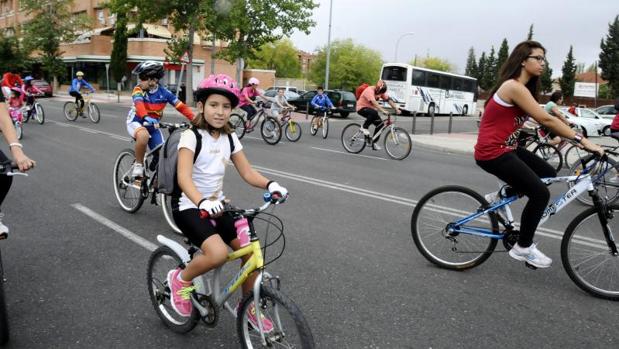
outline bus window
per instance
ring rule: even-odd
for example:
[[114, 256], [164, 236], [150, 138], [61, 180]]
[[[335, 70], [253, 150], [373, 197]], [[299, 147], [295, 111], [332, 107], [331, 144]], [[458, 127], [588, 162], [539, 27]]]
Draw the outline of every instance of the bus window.
[[463, 79], [457, 78], [453, 78], [453, 90], [460, 91], [464, 90], [463, 89]]
[[475, 92], [473, 88], [473, 80], [465, 79], [463, 81], [463, 89], [461, 90], [468, 92]]
[[452, 82], [452, 78], [449, 76], [444, 75], [440, 77], [440, 87], [441, 89], [450, 90], [451, 88]]
[[428, 76], [427, 86], [429, 87], [438, 88], [439, 86], [439, 75], [435, 73], [429, 73]]
[[419, 86], [426, 86], [426, 73], [425, 71], [417, 70], [413, 70], [412, 77], [412, 85]]
[[407, 79], [407, 68], [403, 67], [393, 66], [389, 67], [384, 67], [381, 79], [383, 80], [400, 81], [406, 81]]

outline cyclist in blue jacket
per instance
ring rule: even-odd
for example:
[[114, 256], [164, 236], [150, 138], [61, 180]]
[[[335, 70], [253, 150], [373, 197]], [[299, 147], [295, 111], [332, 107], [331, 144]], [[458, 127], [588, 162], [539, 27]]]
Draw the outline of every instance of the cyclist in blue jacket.
[[317, 114], [324, 111], [329, 108], [331, 109], [335, 109], [334, 105], [326, 94], [324, 94], [324, 90], [321, 86], [317, 88], [317, 93], [313, 98], [311, 101], [311, 105], [316, 112]]
[[95, 93], [95, 89], [83, 78], [84, 73], [79, 70], [76, 74], [76, 78], [73, 79], [71, 85], [69, 89], [69, 94], [76, 98], [75, 102], [78, 106], [80, 112], [80, 116], [84, 116], [83, 111], [84, 104], [84, 100], [80, 92], [82, 88], [86, 88]]

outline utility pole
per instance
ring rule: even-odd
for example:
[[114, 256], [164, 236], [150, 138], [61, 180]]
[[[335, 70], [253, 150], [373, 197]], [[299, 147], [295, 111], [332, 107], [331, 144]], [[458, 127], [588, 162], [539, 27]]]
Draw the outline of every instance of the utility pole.
[[330, 59], [330, 45], [331, 39], [332, 17], [332, 8], [333, 0], [330, 0], [329, 20], [328, 37], [327, 49], [326, 64], [325, 81], [324, 88], [326, 91], [329, 87], [329, 81]]

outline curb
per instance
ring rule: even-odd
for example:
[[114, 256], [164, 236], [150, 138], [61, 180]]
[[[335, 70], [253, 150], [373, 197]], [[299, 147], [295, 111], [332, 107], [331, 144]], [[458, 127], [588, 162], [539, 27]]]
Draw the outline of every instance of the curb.
[[428, 143], [416, 140], [411, 136], [413, 145], [414, 146], [425, 149], [441, 151], [442, 152], [454, 154], [470, 155], [474, 154], [474, 150], [459, 149], [433, 144]]

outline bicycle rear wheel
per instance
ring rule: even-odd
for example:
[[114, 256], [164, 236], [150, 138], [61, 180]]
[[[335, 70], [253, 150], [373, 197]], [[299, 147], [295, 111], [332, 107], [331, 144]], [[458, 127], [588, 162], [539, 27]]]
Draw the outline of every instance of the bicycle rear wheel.
[[254, 303], [254, 296], [253, 292], [244, 299], [239, 307], [237, 315], [237, 330], [240, 340], [242, 348], [302, 348], [307, 349], [315, 347], [314, 339], [308, 324], [300, 310], [295, 303], [279, 291], [267, 286], [261, 286], [260, 295], [260, 300], [256, 301], [263, 323], [267, 320], [272, 323], [273, 328], [269, 333], [265, 333], [266, 346], [263, 346], [261, 336], [259, 330], [250, 324], [248, 318], [248, 311]]
[[544, 160], [550, 165], [558, 172], [562, 167], [563, 163], [563, 159], [562, 155], [558, 149], [554, 146], [549, 144], [539, 144], [533, 151], [533, 153]]
[[[469, 234], [449, 232], [450, 224], [477, 212], [480, 208], [488, 205], [487, 201], [478, 193], [465, 187], [457, 186], [444, 186], [431, 191], [422, 198], [416, 205], [411, 218], [411, 230], [413, 239], [417, 248], [427, 260], [440, 267], [455, 270], [462, 270], [472, 268], [482, 263], [489, 258], [496, 246], [497, 239]], [[494, 232], [498, 234], [499, 230], [498, 222], [494, 213], [489, 213], [465, 224], [467, 226]]]
[[316, 115], [312, 117], [310, 125], [310, 134], [313, 136], [317, 134], [320, 117]]
[[98, 123], [100, 120], [100, 111], [97, 105], [96, 104], [91, 102], [88, 106], [88, 115], [90, 119], [93, 123]]
[[[596, 185], [599, 197], [608, 204], [615, 203], [619, 197], [619, 164], [614, 160], [610, 158], [607, 158], [603, 160], [594, 168], [589, 172], [594, 180], [598, 176], [603, 172], [606, 171], [602, 179], [601, 177]], [[593, 155], [590, 155], [578, 161], [570, 168], [569, 173], [577, 176], [582, 174], [583, 170], [590, 166], [593, 162], [597, 161]], [[588, 193], [584, 193], [576, 197], [577, 200], [582, 203], [589, 206], [593, 206], [593, 202], [592, 199]], [[574, 186], [574, 182], [567, 182], [568, 188]]]
[[45, 115], [43, 107], [38, 103], [35, 103], [34, 106], [35, 114], [35, 118], [40, 125], [44, 124], [45, 120]]
[[229, 122], [232, 127], [237, 135], [238, 139], [242, 139], [245, 134], [246, 131], [245, 126], [245, 121], [243, 117], [237, 113], [232, 113], [230, 117]]
[[343, 130], [341, 136], [341, 141], [343, 146], [345, 150], [351, 153], [359, 153], [365, 148], [366, 144], [365, 136], [361, 130], [361, 125], [353, 123], [346, 126]]
[[267, 116], [262, 122], [261, 127], [261, 133], [263, 140], [267, 143], [271, 145], [276, 145], [281, 139], [282, 134], [281, 127], [279, 123], [275, 118]]
[[[619, 300], [619, 256], [613, 255], [604, 237], [602, 224], [596, 208], [590, 208], [579, 214], [569, 225], [561, 242], [561, 259], [566, 272], [574, 283], [583, 290], [594, 296], [615, 301]], [[619, 205], [612, 205], [607, 208], [608, 227], [612, 233], [619, 231], [619, 226], [617, 220], [612, 218], [619, 214]]]
[[142, 205], [145, 198], [142, 194], [142, 183], [136, 183], [131, 177], [131, 171], [135, 158], [134, 151], [131, 149], [125, 149], [119, 153], [115, 161], [113, 177], [113, 182], [115, 195], [119, 204], [124, 211], [131, 213], [137, 212]]
[[21, 122], [14, 122], [14, 125], [16, 133], [17, 139], [20, 140], [23, 138], [23, 126]]
[[412, 141], [409, 134], [403, 129], [398, 127], [394, 127], [387, 131], [384, 140], [384, 146], [387, 153], [391, 158], [398, 160], [404, 159], [409, 155], [412, 150]]
[[325, 118], [322, 118], [322, 135], [323, 139], [326, 139], [328, 135], [329, 129], [329, 120], [327, 117], [323, 117]]
[[0, 344], [4, 344], [8, 342], [9, 338], [9, 331], [8, 316], [5, 297], [4, 294], [4, 274], [3, 267], [1, 259], [1, 254], [0, 257]]
[[148, 262], [147, 275], [147, 280], [148, 290], [152, 304], [157, 314], [166, 326], [176, 333], [185, 333], [191, 331], [197, 324], [200, 318], [198, 310], [194, 307], [190, 317], [184, 317], [175, 312], [171, 304], [170, 288], [167, 281], [168, 272], [181, 266], [183, 261], [167, 246], [160, 246], [151, 255]]
[[77, 119], [79, 112], [78, 114], [78, 109], [77, 105], [73, 102], [66, 102], [63, 106], [63, 111], [66, 119], [70, 121], [74, 121]]
[[285, 128], [285, 132], [284, 132], [286, 137], [289, 141], [294, 142], [298, 141], [301, 137], [302, 133], [302, 130], [300, 126], [297, 122], [293, 121], [290, 121], [286, 123]]
[[171, 204], [172, 198], [168, 195], [162, 193], [158, 193], [158, 198], [166, 221], [171, 228], [179, 235], [183, 235], [181, 231], [177, 226], [174, 220], [172, 213], [172, 208]]

